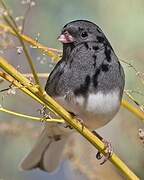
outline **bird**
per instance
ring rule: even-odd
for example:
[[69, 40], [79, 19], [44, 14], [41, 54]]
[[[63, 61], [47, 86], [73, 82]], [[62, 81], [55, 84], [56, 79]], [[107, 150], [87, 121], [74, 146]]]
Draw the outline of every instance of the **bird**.
[[[99, 26], [92, 22], [87, 20], [75, 20], [66, 24], [63, 28], [58, 39], [63, 44], [63, 54], [60, 61], [55, 66], [49, 76], [45, 86], [45, 92], [57, 101], [57, 102], [78, 119], [81, 120], [84, 125], [92, 131], [104, 126], [111, 121], [118, 111], [119, 111], [124, 89], [125, 81], [125, 76], [123, 68], [110, 43]], [[62, 158], [62, 153], [66, 143], [71, 134], [74, 132], [72, 128], [67, 128], [63, 125], [59, 123], [47, 123], [42, 132], [37, 142], [29, 154], [24, 159], [21, 164], [21, 169], [26, 170], [31, 170], [37, 168], [50, 173], [54, 171], [58, 168]]]

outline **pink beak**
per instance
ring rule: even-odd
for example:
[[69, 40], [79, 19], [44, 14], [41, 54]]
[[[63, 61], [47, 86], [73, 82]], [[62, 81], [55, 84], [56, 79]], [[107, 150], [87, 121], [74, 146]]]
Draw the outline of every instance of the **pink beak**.
[[74, 42], [74, 39], [72, 35], [69, 35], [71, 34], [67, 31], [65, 31], [63, 35], [62, 33], [58, 38], [59, 41], [63, 43], [70, 43]]

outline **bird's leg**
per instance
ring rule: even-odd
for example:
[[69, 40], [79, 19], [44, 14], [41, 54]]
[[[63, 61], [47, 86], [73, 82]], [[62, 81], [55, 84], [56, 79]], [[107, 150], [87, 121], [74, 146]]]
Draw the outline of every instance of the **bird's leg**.
[[[113, 149], [111, 144], [112, 143], [102, 138], [96, 131], [92, 131], [93, 134], [97, 137], [104, 143], [106, 151], [107, 151], [106, 155], [104, 159], [100, 164], [101, 165], [102, 165], [111, 157], [113, 153]], [[96, 155], [96, 158], [99, 160], [104, 156], [98, 151]]]
[[112, 156], [113, 152], [113, 150], [111, 142], [104, 139], [101, 141], [104, 143], [106, 151], [107, 151], [106, 155], [104, 159], [100, 164], [101, 165], [102, 165]]

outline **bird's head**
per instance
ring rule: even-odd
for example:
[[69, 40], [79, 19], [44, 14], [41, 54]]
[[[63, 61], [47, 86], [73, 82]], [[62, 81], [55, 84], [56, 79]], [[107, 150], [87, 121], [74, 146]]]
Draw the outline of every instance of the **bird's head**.
[[59, 37], [58, 38], [59, 41], [64, 44], [69, 44], [73, 43], [75, 44], [85, 42], [95, 41], [98, 42], [100, 41], [102, 44], [102, 41], [105, 41], [105, 37], [101, 29], [95, 24], [89, 21], [85, 20], [77, 20], [69, 23], [64, 26]]

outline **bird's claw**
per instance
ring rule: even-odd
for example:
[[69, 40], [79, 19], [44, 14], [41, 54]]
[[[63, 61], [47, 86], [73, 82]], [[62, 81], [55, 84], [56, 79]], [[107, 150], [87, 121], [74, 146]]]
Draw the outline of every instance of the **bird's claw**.
[[[111, 157], [113, 153], [113, 149], [111, 143], [112, 142], [107, 141], [104, 139], [102, 140], [105, 146], [105, 149], [107, 152], [103, 160], [100, 164], [101, 165], [102, 165]], [[96, 158], [99, 160], [104, 156], [99, 152], [96, 154]]]
[[96, 155], [96, 158], [99, 160], [104, 156], [98, 151]]

